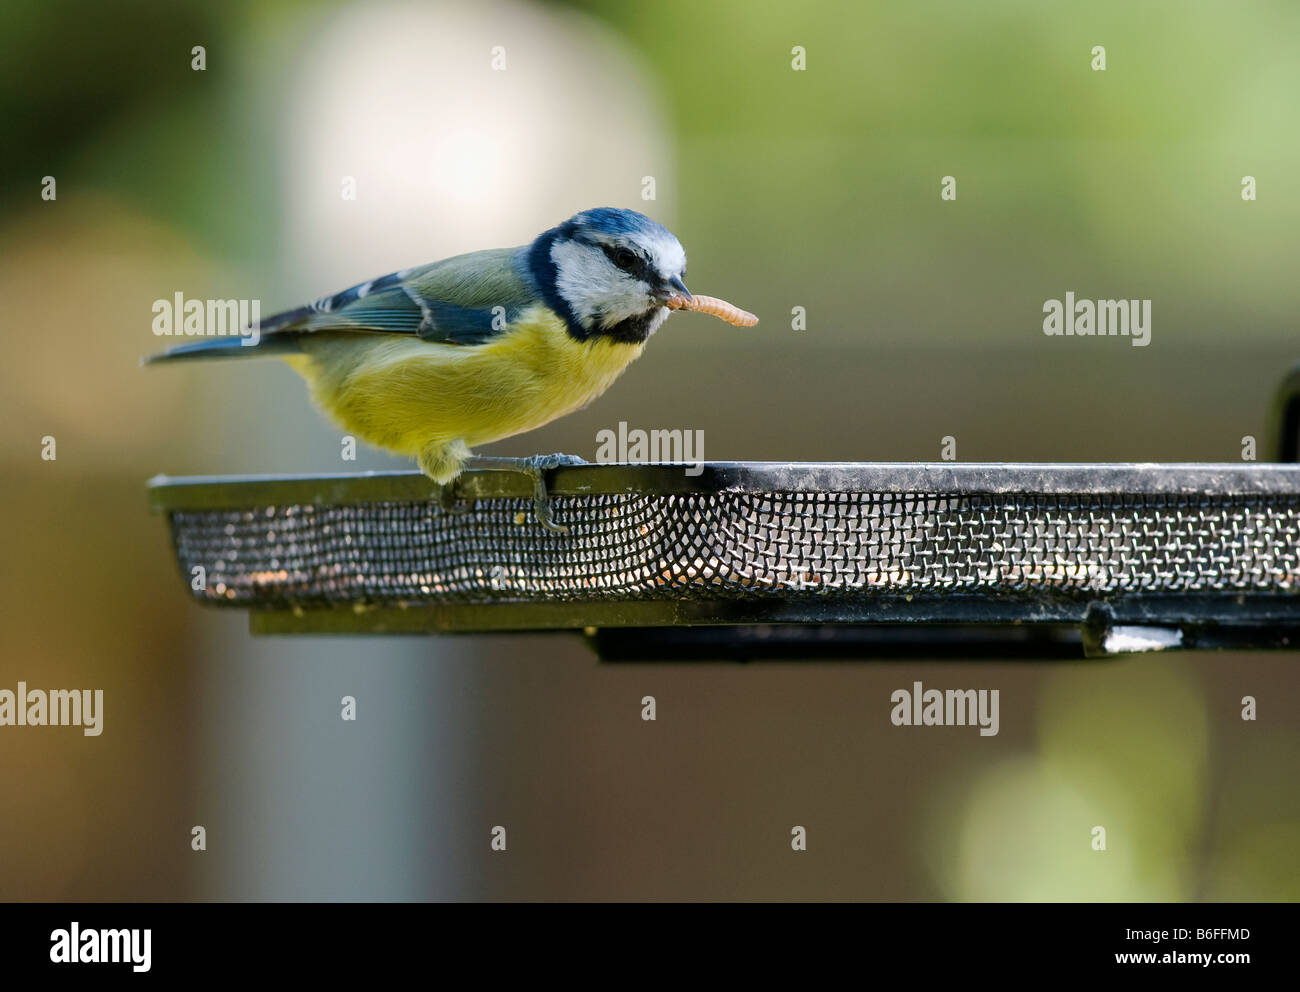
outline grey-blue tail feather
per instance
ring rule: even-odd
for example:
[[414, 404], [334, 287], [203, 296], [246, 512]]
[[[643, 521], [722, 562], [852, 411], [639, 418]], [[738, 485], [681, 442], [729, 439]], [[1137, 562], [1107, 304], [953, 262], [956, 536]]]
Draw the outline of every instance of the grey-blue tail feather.
[[185, 344], [145, 359], [145, 364], [150, 364], [189, 359], [228, 358], [254, 358], [300, 351], [299, 334], [292, 332], [263, 333], [256, 344], [244, 344], [249, 339], [234, 336], [209, 338]]

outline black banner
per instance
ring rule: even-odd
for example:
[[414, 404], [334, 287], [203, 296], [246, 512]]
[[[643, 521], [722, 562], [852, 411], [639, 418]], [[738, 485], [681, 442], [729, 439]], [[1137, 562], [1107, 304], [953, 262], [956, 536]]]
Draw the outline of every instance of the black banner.
[[526, 981], [593, 971], [667, 979], [708, 966], [736, 974], [748, 972], [822, 980], [832, 967], [865, 976], [913, 974], [928, 986], [936, 978], [994, 979], [1023, 976], [1130, 976], [1134, 981], [1209, 979], [1230, 984], [1278, 974], [1294, 956], [1295, 905], [973, 904], [706, 905], [64, 904], [1, 905], [0, 948], [6, 977], [136, 982], [221, 977], [339, 978], [350, 974], [372, 978], [420, 972], [430, 978], [472, 976], [501, 980], [513, 966]]

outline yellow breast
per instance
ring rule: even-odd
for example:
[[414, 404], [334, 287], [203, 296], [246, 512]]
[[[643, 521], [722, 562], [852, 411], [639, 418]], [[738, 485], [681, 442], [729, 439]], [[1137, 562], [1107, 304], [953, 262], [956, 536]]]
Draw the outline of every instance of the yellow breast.
[[585, 405], [603, 393], [645, 346], [598, 339], [580, 343], [567, 334], [563, 319], [539, 304], [519, 316], [503, 334], [480, 346], [451, 345], [389, 335], [321, 335], [304, 338], [304, 354], [288, 360], [310, 383], [315, 400], [345, 429], [375, 445], [413, 456], [440, 442], [462, 441], [469, 446], [488, 443], [538, 427]]

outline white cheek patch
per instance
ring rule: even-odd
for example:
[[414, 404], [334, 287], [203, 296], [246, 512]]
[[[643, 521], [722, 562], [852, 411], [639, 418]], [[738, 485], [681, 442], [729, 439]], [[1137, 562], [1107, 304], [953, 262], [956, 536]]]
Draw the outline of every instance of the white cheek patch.
[[598, 323], [601, 327], [608, 327], [645, 312], [651, 304], [649, 286], [614, 267], [600, 249], [571, 241], [559, 241], [552, 246], [551, 255], [557, 270], [556, 288], [584, 324]]

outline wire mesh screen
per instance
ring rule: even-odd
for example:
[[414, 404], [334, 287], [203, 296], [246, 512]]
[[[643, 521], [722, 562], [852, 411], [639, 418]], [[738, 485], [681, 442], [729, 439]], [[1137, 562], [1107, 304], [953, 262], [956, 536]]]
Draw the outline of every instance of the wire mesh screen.
[[170, 515], [178, 561], [187, 577], [201, 566], [206, 580], [195, 595], [210, 602], [272, 608], [335, 604], [403, 605], [548, 601], [671, 600], [813, 596], [839, 599], [967, 593], [1006, 599], [1048, 595], [1087, 598], [1164, 593], [1292, 593], [1300, 576], [1300, 493], [1019, 492], [985, 493], [867, 491], [721, 491], [654, 494], [601, 492], [553, 497], [556, 519], [570, 527], [569, 534], [548, 533], [534, 522], [529, 499], [481, 498], [450, 510], [426, 499], [342, 503], [292, 502], [234, 508], [172, 510]]

